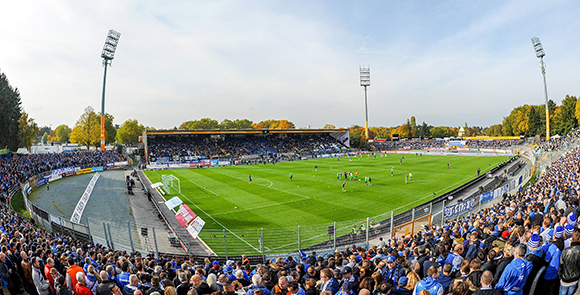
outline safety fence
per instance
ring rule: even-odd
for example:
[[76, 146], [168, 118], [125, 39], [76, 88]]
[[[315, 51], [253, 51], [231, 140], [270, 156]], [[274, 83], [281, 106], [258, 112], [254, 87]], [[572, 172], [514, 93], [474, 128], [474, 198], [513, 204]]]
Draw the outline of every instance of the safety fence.
[[[417, 233], [427, 225], [441, 224], [446, 220], [472, 211], [479, 208], [488, 201], [499, 198], [504, 192], [515, 189], [530, 178], [530, 170], [520, 171], [513, 180], [497, 189], [490, 195], [489, 191], [505, 181], [507, 177], [487, 177], [495, 173], [512, 174], [516, 172], [513, 167], [522, 165], [522, 161], [514, 158], [509, 162], [495, 168], [471, 181], [465, 185], [431, 201], [407, 210], [403, 209], [395, 210], [371, 217], [323, 224], [276, 228], [234, 229], [204, 229], [200, 234], [200, 238], [212, 250], [214, 255], [227, 258], [244, 254], [265, 260], [282, 255], [292, 255], [304, 251], [330, 252], [349, 245], [369, 245], [370, 240], [377, 237], [390, 237]], [[165, 253], [183, 254], [185, 250], [191, 255], [207, 256], [207, 253], [189, 249], [191, 239], [184, 230], [170, 225], [169, 219], [173, 217], [162, 213], [160, 206], [156, 206], [159, 213], [158, 218], [166, 222], [169, 228], [157, 229], [153, 226], [129, 222], [116, 225], [110, 221], [84, 218], [84, 224], [74, 223], [62, 218], [54, 216], [31, 203], [26, 196], [33, 187], [29, 182], [23, 190], [27, 210], [32, 218], [38, 223], [49, 230], [69, 235], [75, 239], [85, 242], [99, 243], [116, 250], [139, 251], [144, 253], [159, 252], [159, 244], [167, 243], [171, 249]], [[453, 196], [475, 186], [479, 187], [470, 194], [463, 192], [461, 201]], [[147, 191], [156, 191], [143, 183], [143, 188]], [[47, 177], [42, 175], [37, 178]], [[37, 181], [34, 186], [39, 186]]]

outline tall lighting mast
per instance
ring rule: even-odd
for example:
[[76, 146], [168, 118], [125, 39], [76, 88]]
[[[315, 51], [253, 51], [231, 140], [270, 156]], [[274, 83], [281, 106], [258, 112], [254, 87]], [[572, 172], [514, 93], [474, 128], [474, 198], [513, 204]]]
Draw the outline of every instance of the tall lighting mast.
[[105, 90], [106, 84], [107, 66], [111, 64], [114, 57], [117, 45], [120, 38], [120, 33], [112, 29], [108, 33], [102, 52], [101, 57], [103, 58], [104, 74], [102, 96], [101, 119], [101, 150], [104, 151], [105, 149]]
[[545, 109], [546, 117], [546, 140], [550, 140], [550, 125], [549, 118], [548, 97], [547, 86], [545, 74], [545, 63], [543, 62], [543, 58], [545, 54], [544, 50], [539, 38], [535, 37], [531, 39], [537, 58], [540, 58], [540, 66], [543, 77], [545, 97], [545, 105], [546, 111]]
[[360, 66], [359, 68], [360, 72], [360, 86], [364, 86], [365, 96], [365, 113], [366, 117], [365, 122], [365, 136], [368, 141], [369, 136], [368, 121], [368, 116], [367, 95], [367, 86], [370, 86], [370, 67], [371, 66], [367, 67]]

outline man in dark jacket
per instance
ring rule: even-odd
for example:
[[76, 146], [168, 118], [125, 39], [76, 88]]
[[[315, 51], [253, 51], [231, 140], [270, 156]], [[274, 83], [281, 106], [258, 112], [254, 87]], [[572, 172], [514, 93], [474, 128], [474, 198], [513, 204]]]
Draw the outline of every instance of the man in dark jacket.
[[97, 287], [97, 295], [112, 295], [112, 293], [110, 290], [110, 286], [113, 285], [117, 285], [118, 287], [118, 283], [113, 279], [109, 279], [107, 272], [103, 270], [103, 271], [100, 272], [101, 282]]
[[422, 280], [424, 277], [424, 262], [430, 258], [430, 255], [426, 253], [426, 247], [423, 245], [422, 245], [418, 247], [418, 251], [419, 257], [418, 255], [417, 262], [419, 263], [420, 267], [418, 274]]
[[576, 288], [578, 284], [578, 280], [580, 279], [580, 267], [578, 262], [580, 261], [580, 230], [577, 228], [575, 228], [573, 233], [570, 247], [567, 248], [562, 251], [560, 259], [560, 265], [558, 269], [559, 273], [558, 273], [560, 281], [560, 294], [571, 294]]
[[528, 253], [525, 257], [525, 259], [531, 262], [533, 266], [531, 271], [529, 277], [524, 286], [524, 294], [529, 294], [532, 285], [537, 273], [544, 265], [544, 256], [545, 254], [542, 248], [538, 246], [542, 243], [540, 243], [540, 236], [537, 234], [532, 234], [530, 239], [528, 243]]
[[192, 275], [191, 282], [192, 284], [196, 290], [198, 295], [200, 295], [211, 294], [212, 292], [211, 288], [209, 286], [205, 281], [204, 283], [199, 275], [194, 275], [193, 277]]
[[484, 271], [482, 275], [481, 276], [481, 288], [474, 293], [472, 294], [477, 295], [500, 295], [503, 294], [499, 291], [492, 288], [493, 276], [493, 274], [489, 271]]
[[0, 274], [2, 278], [3, 281], [7, 283], [5, 287], [9, 290], [10, 294], [19, 294], [18, 290], [15, 286], [13, 282], [12, 277], [14, 276], [13, 271], [8, 265], [6, 261], [7, 259], [5, 253], [0, 253]]

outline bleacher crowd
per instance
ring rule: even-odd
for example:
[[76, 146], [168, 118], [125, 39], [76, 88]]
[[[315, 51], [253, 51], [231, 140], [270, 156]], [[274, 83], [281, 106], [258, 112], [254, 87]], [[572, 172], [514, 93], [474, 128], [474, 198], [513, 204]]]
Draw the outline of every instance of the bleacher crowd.
[[[378, 150], [387, 150], [410, 149], [415, 150], [439, 148], [447, 148], [448, 142], [444, 140], [435, 140], [425, 139], [423, 140], [388, 141], [376, 141], [370, 144]], [[465, 147], [478, 149], [485, 148], [489, 149], [502, 148], [509, 148], [524, 142], [520, 139], [492, 140], [477, 140], [467, 139], [465, 142]]]
[[22, 182], [33, 176], [60, 168], [73, 167], [87, 168], [100, 166], [104, 166], [108, 163], [118, 162], [123, 161], [123, 157], [115, 151], [96, 151], [94, 152], [73, 152], [40, 154], [30, 154], [22, 155], [16, 154], [0, 157], [0, 195], [6, 198], [8, 190], [17, 186]]
[[244, 137], [228, 137], [222, 140], [215, 140], [208, 137], [203, 138], [195, 137], [162, 137], [152, 138], [148, 140], [148, 148], [150, 157], [155, 158], [174, 158], [195, 157], [216, 158], [233, 158], [245, 155], [259, 155], [291, 153], [310, 154], [337, 151], [345, 147], [335, 139], [329, 135], [309, 134], [304, 134], [296, 135], [288, 134], [284, 136]]

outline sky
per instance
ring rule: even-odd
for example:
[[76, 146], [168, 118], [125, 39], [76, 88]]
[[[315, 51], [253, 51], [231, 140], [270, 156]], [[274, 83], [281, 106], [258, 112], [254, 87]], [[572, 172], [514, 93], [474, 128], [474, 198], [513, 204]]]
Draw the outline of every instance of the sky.
[[5, 1], [0, 11], [0, 71], [6, 74], [12, 86], [19, 89], [24, 110], [41, 126], [74, 125], [88, 105], [100, 113], [103, 83], [102, 48], [109, 28], [117, 30], [121, 35], [115, 57], [107, 72], [105, 111], [115, 117], [114, 123], [121, 125], [125, 120], [136, 119], [145, 126], [168, 130], [186, 121], [208, 117], [220, 121], [246, 118], [256, 122], [269, 119], [289, 119], [299, 128], [322, 128], [326, 123], [341, 127], [365, 124], [364, 88], [360, 86], [359, 65], [371, 66], [371, 84], [368, 88], [369, 126], [399, 126], [412, 116], [435, 126], [487, 126], [499, 123], [515, 107], [525, 104], [543, 104], [545, 100], [541, 70], [529, 39], [538, 36], [544, 45], [549, 98], [560, 104], [565, 95], [580, 95], [577, 71], [580, 60], [580, 2], [571, 0], [475, 1], [181, 1], [110, 1], [31, 0], [27, 1]]

